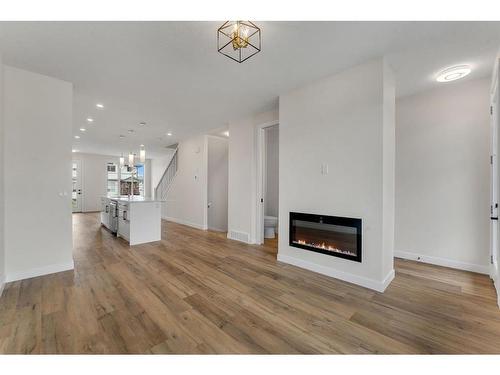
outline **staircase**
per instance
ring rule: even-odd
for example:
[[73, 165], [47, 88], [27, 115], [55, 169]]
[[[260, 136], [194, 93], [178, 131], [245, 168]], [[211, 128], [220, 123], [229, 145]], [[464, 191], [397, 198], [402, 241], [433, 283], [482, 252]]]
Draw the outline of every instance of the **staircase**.
[[173, 181], [177, 171], [178, 165], [178, 148], [176, 148], [169, 163], [164, 173], [155, 190], [155, 199], [163, 200], [167, 200], [168, 191]]

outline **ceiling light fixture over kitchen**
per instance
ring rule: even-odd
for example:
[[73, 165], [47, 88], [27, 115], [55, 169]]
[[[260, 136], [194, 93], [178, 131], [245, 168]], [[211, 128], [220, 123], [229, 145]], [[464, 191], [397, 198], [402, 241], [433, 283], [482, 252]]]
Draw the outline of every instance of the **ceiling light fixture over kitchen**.
[[141, 126], [141, 127], [146, 125], [146, 122], [141, 122], [140, 121], [139, 126]]
[[243, 62], [261, 51], [261, 32], [260, 28], [250, 21], [227, 21], [218, 29], [217, 37], [218, 52], [239, 63]]
[[86, 130], [86, 128], [80, 128], [81, 133], [82, 132], [85, 132]]
[[145, 145], [141, 145], [140, 152], [140, 162], [143, 163], [145, 162], [146, 158], [146, 152], [144, 146]]
[[436, 78], [437, 82], [449, 82], [463, 78], [469, 74], [471, 72], [471, 68], [467, 65], [458, 65], [460, 66], [455, 66], [447, 68], [443, 70], [439, 73], [438, 74]]
[[94, 122], [94, 119], [89, 117], [88, 119], [87, 117], [87, 122], [91, 123]]
[[172, 132], [168, 132], [167, 135], [168, 136], [172, 136]]
[[97, 108], [102, 109], [104, 108], [104, 105], [100, 103], [97, 103], [96, 106]]
[[80, 136], [79, 135], [75, 135], [74, 138], [76, 139], [80, 139]]

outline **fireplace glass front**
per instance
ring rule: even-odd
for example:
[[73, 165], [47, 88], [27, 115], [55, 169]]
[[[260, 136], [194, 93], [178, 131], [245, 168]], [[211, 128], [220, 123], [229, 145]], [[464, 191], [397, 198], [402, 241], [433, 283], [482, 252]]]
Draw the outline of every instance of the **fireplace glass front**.
[[349, 259], [354, 261], [361, 262], [362, 226], [361, 219], [291, 212], [290, 215], [290, 222], [289, 245], [295, 247], [328, 255]]

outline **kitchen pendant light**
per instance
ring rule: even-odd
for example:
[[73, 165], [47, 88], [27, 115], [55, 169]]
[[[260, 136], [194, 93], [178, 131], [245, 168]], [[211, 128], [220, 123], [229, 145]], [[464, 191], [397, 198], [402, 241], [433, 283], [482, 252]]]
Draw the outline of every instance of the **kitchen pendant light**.
[[141, 145], [140, 152], [140, 162], [143, 163], [145, 162], [146, 158], [146, 152], [144, 146], [145, 145]]
[[250, 21], [227, 21], [218, 29], [217, 38], [218, 52], [235, 61], [241, 63], [261, 51], [261, 32], [260, 28]]

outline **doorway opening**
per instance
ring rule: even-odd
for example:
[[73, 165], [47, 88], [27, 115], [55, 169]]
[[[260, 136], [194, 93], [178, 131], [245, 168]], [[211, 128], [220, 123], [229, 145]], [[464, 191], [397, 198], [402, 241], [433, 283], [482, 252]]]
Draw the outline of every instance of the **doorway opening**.
[[279, 211], [279, 125], [276, 121], [272, 123], [264, 124], [257, 128], [257, 203], [256, 226], [256, 242], [277, 249], [278, 243]]

